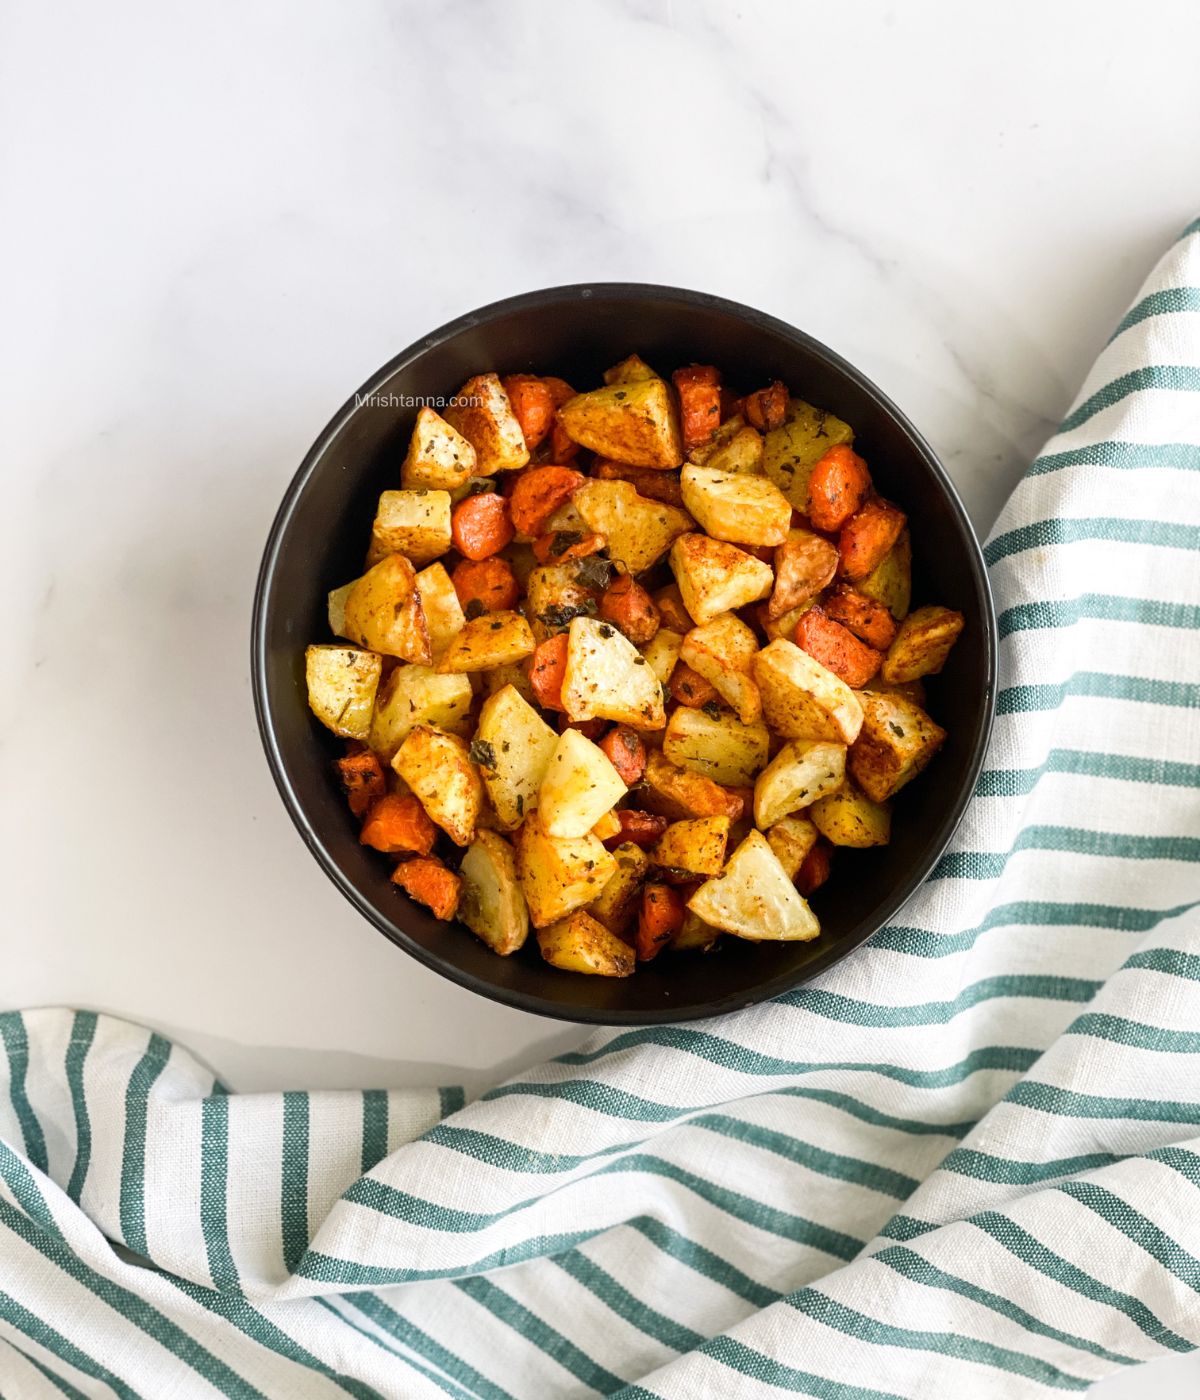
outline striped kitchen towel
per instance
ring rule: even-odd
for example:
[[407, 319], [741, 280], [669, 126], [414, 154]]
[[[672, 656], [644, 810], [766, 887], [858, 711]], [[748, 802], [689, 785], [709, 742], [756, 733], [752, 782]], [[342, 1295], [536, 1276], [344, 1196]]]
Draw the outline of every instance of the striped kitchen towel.
[[43, 1010], [0, 1015], [0, 1394], [6, 1397], [169, 1397], [543, 1400], [600, 1394], [628, 1400], [749, 1400], [789, 1393], [839, 1400], [1035, 1396], [1084, 1389], [1104, 1373], [1200, 1344], [1200, 328], [1200, 223], [1170, 250], [1100, 356], [1071, 413], [1014, 494], [986, 547], [1000, 612], [1002, 692], [987, 768], [953, 847], [897, 922], [816, 984], [723, 1020], [593, 1035], [582, 1047], [464, 1104], [460, 1091], [230, 1094], [187, 1053], [145, 1030], [87, 1011]]

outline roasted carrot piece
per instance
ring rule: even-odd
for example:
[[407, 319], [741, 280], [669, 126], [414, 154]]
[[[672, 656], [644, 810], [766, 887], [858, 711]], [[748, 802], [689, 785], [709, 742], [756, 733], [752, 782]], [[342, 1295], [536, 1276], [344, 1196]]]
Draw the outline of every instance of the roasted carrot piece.
[[602, 596], [599, 607], [599, 616], [614, 624], [634, 645], [641, 645], [653, 639], [660, 626], [660, 613], [647, 591], [629, 575], [621, 575], [611, 583]]
[[743, 402], [742, 411], [748, 423], [761, 431], [769, 431], [782, 426], [785, 422], [788, 402], [788, 390], [781, 381], [776, 380], [769, 386], [747, 396]]
[[828, 880], [831, 870], [833, 847], [823, 838], [817, 841], [805, 857], [795, 878], [795, 885], [802, 896], [807, 897]]
[[684, 634], [691, 630], [695, 625], [683, 602], [681, 593], [677, 584], [670, 584], [656, 591], [652, 596], [654, 602], [660, 613], [661, 625], [671, 630]]
[[685, 910], [683, 899], [675, 889], [665, 883], [650, 883], [643, 888], [635, 942], [635, 951], [639, 961], [648, 961], [654, 958], [682, 927]]
[[825, 599], [823, 606], [828, 616], [839, 622], [865, 643], [881, 651], [886, 651], [894, 639], [897, 631], [897, 624], [886, 606], [857, 592], [848, 585], [840, 584]]
[[670, 823], [667, 817], [635, 809], [620, 809], [615, 814], [621, 826], [620, 833], [605, 841], [605, 845], [610, 849], [627, 842], [635, 844], [645, 850], [655, 845]]
[[557, 721], [557, 726], [560, 733], [564, 732], [568, 729], [576, 729], [591, 741], [599, 741], [605, 733], [609, 722], [601, 718], [596, 718], [584, 720], [570, 720], [565, 713], [559, 713]]
[[838, 543], [842, 572], [848, 580], [857, 581], [867, 577], [882, 561], [894, 546], [906, 524], [906, 516], [898, 507], [878, 497], [870, 498], [842, 527]]
[[386, 794], [385, 774], [380, 760], [375, 753], [366, 748], [349, 754], [337, 761], [339, 775], [352, 814], [361, 818], [375, 801]]
[[509, 502], [510, 515], [516, 530], [525, 537], [533, 538], [541, 534], [546, 523], [555, 512], [585, 480], [582, 474], [568, 467], [551, 465], [530, 468], [520, 473], [514, 482]]
[[530, 666], [530, 684], [539, 705], [547, 709], [562, 711], [561, 692], [565, 673], [568, 644], [568, 634], [564, 632], [549, 638], [538, 645], [534, 651]]
[[680, 703], [692, 708], [701, 708], [710, 703], [719, 703], [718, 693], [708, 680], [701, 676], [684, 662], [678, 661], [672, 673], [668, 687], [673, 698]]
[[721, 395], [719, 373], [714, 366], [694, 365], [674, 371], [672, 378], [680, 400], [680, 417], [684, 451], [688, 452], [708, 441], [720, 422]]
[[871, 490], [871, 480], [865, 461], [846, 444], [838, 444], [828, 450], [814, 467], [809, 482], [809, 518], [814, 528], [820, 531], [837, 532], [860, 508]]
[[478, 616], [482, 612], [512, 610], [520, 598], [520, 588], [510, 566], [500, 558], [493, 557], [482, 560], [464, 560], [455, 566], [451, 578], [461, 605], [468, 618]]
[[376, 800], [368, 811], [360, 833], [360, 842], [382, 852], [393, 854], [412, 852], [426, 856], [432, 849], [436, 835], [436, 828], [417, 797], [410, 793], [405, 795], [388, 794]]
[[503, 378], [502, 383], [527, 445], [531, 452], [540, 445], [552, 428], [556, 405], [549, 385], [543, 378], [529, 374], [515, 374]]
[[591, 476], [603, 480], [623, 480], [632, 484], [641, 496], [675, 506], [682, 507], [683, 501], [679, 472], [664, 469], [628, 466], [606, 459], [600, 459], [592, 465]]
[[645, 769], [647, 756], [645, 744], [637, 732], [627, 725], [618, 724], [604, 736], [599, 745], [627, 786], [632, 786], [640, 780]]
[[882, 653], [866, 645], [840, 623], [828, 617], [820, 607], [812, 607], [802, 615], [795, 629], [795, 643], [853, 689], [860, 689], [878, 672], [883, 660]]
[[[579, 446], [567, 434], [559, 421], [556, 412], [550, 435], [550, 448], [552, 460], [557, 463], [570, 462], [579, 452]], [[554, 376], [544, 376], [543, 383], [549, 388], [556, 410], [574, 396], [575, 392], [567, 382]]]
[[597, 533], [583, 533], [572, 530], [558, 530], [538, 536], [532, 543], [532, 551], [540, 563], [546, 565], [557, 565], [576, 558], [582, 558], [597, 552], [607, 544], [607, 536]]
[[414, 899], [427, 905], [438, 919], [447, 920], [453, 918], [457, 908], [461, 885], [460, 877], [449, 870], [435, 857], [425, 856], [402, 862], [392, 874], [392, 881], [403, 889]]
[[455, 548], [468, 560], [479, 561], [496, 554], [510, 542], [515, 532], [509, 510], [509, 503], [504, 497], [493, 492], [469, 495], [453, 509], [451, 523], [452, 542]]

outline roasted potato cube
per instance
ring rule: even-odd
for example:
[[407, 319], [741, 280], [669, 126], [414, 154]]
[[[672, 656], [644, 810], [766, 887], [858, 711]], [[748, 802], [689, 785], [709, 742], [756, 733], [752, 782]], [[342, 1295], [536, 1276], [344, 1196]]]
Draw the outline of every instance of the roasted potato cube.
[[465, 438], [431, 408], [423, 406], [419, 410], [406, 457], [401, 469], [401, 487], [407, 490], [441, 490], [453, 492], [464, 486], [476, 474], [477, 460], [475, 449]]
[[510, 683], [487, 698], [482, 706], [472, 751], [476, 753], [486, 789], [501, 827], [506, 830], [515, 829], [538, 803], [539, 789], [560, 737]]
[[604, 372], [603, 378], [606, 385], [619, 385], [662, 378], [651, 368], [636, 353], [629, 356]]
[[674, 820], [720, 815], [728, 816], [732, 821], [741, 817], [744, 805], [741, 798], [702, 774], [673, 763], [660, 752], [652, 751], [648, 756], [644, 777], [646, 806], [653, 811]]
[[683, 640], [682, 635], [668, 628], [660, 627], [654, 638], [641, 649], [641, 653], [661, 684], [666, 685], [679, 658]]
[[845, 422], [799, 399], [793, 399], [789, 401], [784, 425], [765, 434], [763, 463], [766, 474], [786, 495], [791, 504], [806, 515], [809, 509], [808, 482], [813, 468], [829, 448], [840, 443], [853, 443], [853, 432]]
[[863, 725], [850, 753], [849, 766], [852, 777], [865, 794], [875, 802], [885, 802], [926, 766], [944, 742], [947, 734], [919, 706], [897, 694], [862, 692], [859, 697], [864, 716]]
[[380, 496], [372, 531], [367, 563], [373, 564], [391, 554], [402, 554], [419, 567], [444, 554], [451, 546], [451, 497], [446, 490], [411, 490], [385, 491]]
[[964, 627], [964, 614], [941, 606], [927, 606], [910, 613], [901, 623], [896, 636], [883, 661], [881, 671], [884, 680], [891, 683], [906, 683], [926, 675], [940, 672], [954, 644]]
[[312, 645], [306, 649], [306, 676], [309, 706], [313, 714], [328, 728], [342, 737], [363, 740], [369, 734], [373, 708], [382, 670], [381, 658], [373, 653], [342, 645]]
[[616, 870], [616, 860], [591, 833], [580, 838], [552, 838], [544, 833], [536, 811], [527, 818], [514, 837], [516, 869], [534, 926], [542, 928], [589, 903], [599, 895]]
[[462, 386], [453, 404], [446, 411], [445, 418], [474, 448], [477, 459], [476, 471], [483, 475], [520, 468], [529, 462], [529, 452], [518, 421], [499, 377], [494, 372], [472, 377]]
[[368, 741], [370, 748], [389, 763], [403, 742], [417, 725], [430, 726], [448, 733], [466, 735], [470, 727], [470, 712], [473, 696], [469, 679], [462, 675], [442, 675], [427, 667], [413, 664], [398, 666], [382, 681], [377, 692]]
[[873, 801], [848, 781], [840, 790], [821, 799], [809, 809], [809, 815], [818, 829], [833, 845], [861, 848], [887, 844], [890, 838], [890, 811], [887, 806]]
[[793, 509], [786, 497], [767, 477], [736, 473], [687, 463], [680, 474], [684, 506], [711, 537], [728, 542], [765, 546], [780, 545], [787, 539]]
[[525, 610], [535, 637], [538, 643], [567, 629], [575, 616], [594, 613], [597, 607], [597, 600], [594, 592], [579, 582], [574, 568], [568, 564], [535, 567], [527, 577]]
[[857, 592], [886, 606], [897, 621], [903, 620], [908, 614], [911, 600], [911, 536], [905, 527], [892, 549], [870, 574], [855, 585]]
[[855, 693], [836, 676], [792, 642], [780, 639], [770, 643], [754, 659], [753, 672], [761, 694], [765, 721], [771, 730], [787, 738], [829, 739], [845, 744], [853, 743], [862, 724], [862, 709]]
[[642, 885], [650, 868], [650, 858], [637, 844], [626, 842], [616, 847], [612, 854], [617, 864], [614, 872], [600, 893], [587, 907], [590, 914], [614, 933], [622, 934], [630, 928], [637, 916]]
[[754, 816], [756, 825], [763, 830], [772, 827], [783, 818], [813, 804], [816, 800], [837, 790], [844, 783], [847, 750], [843, 744], [825, 740], [798, 739], [784, 745], [756, 780], [754, 792]]
[[810, 606], [817, 595], [833, 580], [839, 561], [838, 551], [835, 546], [810, 530], [794, 529], [789, 531], [785, 542], [776, 550], [774, 558], [775, 586], [768, 605], [768, 618], [776, 619], [795, 610]]
[[498, 666], [510, 665], [532, 655], [535, 649], [533, 633], [524, 617], [515, 612], [499, 611], [481, 615], [466, 622], [449, 644], [437, 668], [440, 673], [458, 673], [486, 671]]
[[768, 841], [789, 879], [795, 880], [802, 865], [819, 838], [819, 833], [814, 823], [805, 815], [799, 814], [786, 817], [775, 823], [766, 834]]
[[624, 563], [629, 573], [636, 575], [648, 568], [666, 552], [676, 538], [695, 527], [692, 518], [682, 509], [642, 496], [627, 480], [589, 480], [575, 492], [571, 501], [590, 531], [606, 536], [610, 558]]
[[694, 628], [684, 637], [680, 653], [684, 662], [712, 685], [718, 693], [735, 711], [742, 723], [752, 723], [761, 717], [762, 709], [758, 688], [752, 677], [753, 658], [759, 650], [757, 637], [752, 629], [732, 613], [724, 613], [706, 624]]
[[558, 410], [558, 421], [570, 439], [606, 458], [630, 465], [664, 468], [679, 467], [683, 459], [680, 429], [674, 400], [664, 380], [654, 377], [618, 383], [577, 395]]
[[544, 960], [559, 969], [587, 974], [615, 977], [628, 977], [635, 971], [635, 956], [633, 948], [585, 911], [580, 910], [538, 931], [537, 938]]
[[671, 547], [670, 564], [681, 593], [685, 608], [698, 625], [706, 623], [721, 615], [766, 597], [772, 589], [774, 578], [771, 566], [729, 543], [711, 539], [700, 532], [681, 535]]
[[689, 454], [689, 460], [696, 464], [727, 472], [755, 475], [763, 475], [764, 444], [762, 435], [738, 415], [724, 422], [707, 443], [702, 444]]
[[525, 899], [517, 879], [512, 848], [504, 838], [491, 830], [479, 830], [461, 862], [459, 873], [462, 881], [457, 917], [494, 951], [502, 956], [510, 955], [524, 945], [529, 931], [529, 917]]
[[570, 720], [577, 721], [599, 718], [626, 723], [637, 729], [650, 730], [661, 728], [666, 720], [661, 686], [652, 668], [627, 638], [613, 626], [593, 618], [577, 617], [570, 624], [566, 665], [561, 694], [562, 705]]
[[760, 721], [745, 725], [732, 715], [721, 713], [714, 717], [703, 711], [681, 706], [671, 714], [663, 741], [663, 756], [672, 762], [709, 778], [718, 784], [739, 787], [751, 786], [755, 776], [767, 763], [770, 741], [768, 727]]
[[542, 830], [550, 837], [583, 837], [626, 794], [626, 785], [605, 753], [578, 729], [568, 728], [559, 735], [540, 787], [538, 804]]
[[345, 607], [346, 601], [358, 581], [354, 580], [337, 589], [331, 590], [327, 596], [327, 614], [329, 627], [332, 634], [339, 637], [346, 637], [345, 624]]
[[420, 800], [430, 818], [458, 845], [467, 846], [473, 841], [477, 822], [483, 803], [483, 787], [478, 771], [469, 759], [468, 746], [462, 738], [421, 724], [407, 736], [392, 762], [393, 768]]
[[448, 573], [442, 563], [433, 563], [416, 575], [415, 581], [426, 623], [433, 659], [438, 661], [465, 623], [465, 617], [456, 591]]
[[372, 567], [354, 585], [344, 602], [344, 630], [349, 639], [372, 651], [425, 665], [433, 660], [428, 628], [416, 583], [416, 572], [411, 562], [401, 554], [391, 554]]
[[650, 861], [661, 867], [697, 875], [710, 876], [717, 874], [724, 863], [726, 845], [730, 828], [729, 816], [720, 815], [673, 822], [663, 834], [651, 852]]
[[749, 940], [808, 941], [818, 936], [820, 929], [816, 917], [792, 883], [765, 837], [753, 829], [733, 853], [721, 874], [705, 882], [688, 901], [688, 909], [714, 927]]

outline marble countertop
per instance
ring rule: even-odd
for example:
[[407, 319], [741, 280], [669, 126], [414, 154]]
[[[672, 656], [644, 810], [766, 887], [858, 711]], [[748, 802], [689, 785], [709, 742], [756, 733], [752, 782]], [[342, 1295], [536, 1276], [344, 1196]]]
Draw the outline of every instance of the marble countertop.
[[[343, 6], [262, 2], [221, 12], [152, 4], [7, 6], [0, 69], [0, 174], [10, 213], [0, 230], [4, 308], [6, 662], [0, 1003], [89, 1005], [153, 1025], [204, 1055], [235, 1088], [491, 1082], [581, 1034], [474, 998], [400, 955], [344, 902], [303, 849], [275, 794], [258, 743], [248, 686], [250, 597], [264, 536], [288, 478], [329, 415], [372, 370], [421, 334], [476, 305], [542, 284], [627, 278], [697, 287], [757, 305], [813, 333], [858, 364], [904, 407], [941, 453], [982, 530], [1054, 423], [1158, 252], [1195, 212], [1200, 12], [1190, 3], [1018, 3], [982, 11], [953, 3], [829, 5], [742, 3], [422, 3]], [[1200, 1365], [1186, 1358], [1104, 1385], [1109, 1398], [1195, 1394]]]

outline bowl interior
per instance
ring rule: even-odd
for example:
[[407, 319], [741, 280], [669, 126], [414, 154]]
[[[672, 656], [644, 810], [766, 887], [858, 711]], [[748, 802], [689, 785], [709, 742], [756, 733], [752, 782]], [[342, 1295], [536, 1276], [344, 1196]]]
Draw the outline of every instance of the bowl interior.
[[[268, 756], [287, 806], [305, 839], [333, 880], [384, 934], [432, 967], [485, 995], [546, 1015], [607, 1023], [667, 1021], [723, 1012], [778, 994], [836, 962], [890, 918], [932, 867], [951, 835], [976, 779], [993, 709], [994, 618], [982, 559], [964, 511], [928, 446], [877, 389], [824, 347], [774, 319], [718, 299], [659, 287], [602, 285], [537, 292], [486, 308], [435, 333], [388, 365], [339, 413], [310, 453], [286, 496], [266, 551], [254, 616], [255, 695]], [[449, 396], [472, 374], [488, 370], [553, 372], [584, 388], [600, 383], [603, 369], [635, 350], [664, 372], [690, 362], [714, 362], [731, 385], [747, 390], [779, 377], [797, 394], [849, 421], [880, 491], [907, 510], [913, 539], [915, 604], [937, 602], [962, 610], [968, 624], [942, 675], [928, 680], [929, 708], [950, 737], [930, 768], [896, 798], [890, 846], [838, 854], [831, 881], [811, 899], [824, 931], [813, 944], [755, 945], [728, 938], [714, 953], [662, 956], [625, 981], [563, 973], [541, 962], [534, 938], [513, 958], [496, 957], [461, 926], [440, 923], [389, 883], [390, 862], [361, 846], [331, 768], [341, 744], [311, 719], [306, 702], [302, 653], [307, 642], [327, 640], [326, 593], [359, 574], [377, 496], [396, 485], [419, 399]]]

